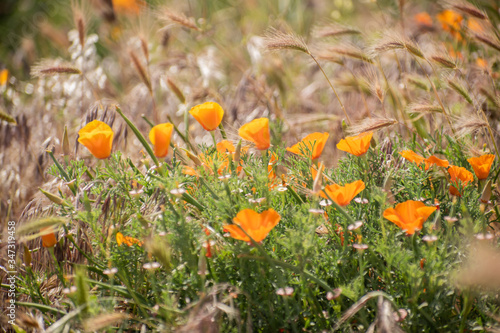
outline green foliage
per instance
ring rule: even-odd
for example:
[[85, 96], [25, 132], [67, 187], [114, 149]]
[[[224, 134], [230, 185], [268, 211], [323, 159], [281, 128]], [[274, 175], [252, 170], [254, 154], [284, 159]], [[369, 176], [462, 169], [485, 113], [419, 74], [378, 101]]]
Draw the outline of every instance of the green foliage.
[[[325, 170], [325, 175], [341, 185], [362, 178], [367, 188], [357, 196], [367, 201], [352, 202], [344, 211], [354, 219], [364, 221], [359, 229], [351, 232], [346, 217], [334, 208], [318, 206], [320, 199], [311, 192], [313, 178], [309, 175], [310, 161], [286, 154], [281, 146], [268, 153], [277, 155], [276, 170], [287, 170], [274, 180], [269, 178], [266, 166], [270, 155], [249, 153], [242, 156], [243, 171], [220, 180], [218, 154], [212, 147], [202, 147], [202, 151], [215, 162], [199, 169], [200, 178], [184, 175], [178, 161], [150, 169], [136, 165], [118, 154], [90, 169], [81, 161], [64, 164], [64, 173], [75, 178], [80, 193], [76, 201], [66, 198], [66, 202], [75, 202], [79, 208], [59, 205], [58, 215], [67, 219], [65, 229], [79, 222], [80, 233], [72, 238], [79, 244], [78, 236], [88, 235], [93, 251], [84, 251], [88, 259], [87, 270], [77, 270], [75, 279], [76, 293], [62, 298], [65, 310], [80, 309], [79, 316], [72, 317], [71, 325], [76, 325], [91, 312], [94, 316], [120, 307], [133, 317], [123, 320], [121, 327], [134, 327], [140, 322], [154, 329], [185, 324], [189, 313], [206, 302], [206, 297], [214, 297], [224, 304], [210, 314], [217, 318], [217, 323], [229, 331], [249, 325], [256, 331], [303, 330], [316, 331], [333, 327], [344, 312], [364, 295], [372, 291], [383, 291], [394, 305], [394, 310], [405, 309], [409, 315], [400, 325], [408, 331], [456, 331], [460, 325], [462, 296], [453, 283], [453, 273], [461, 263], [465, 237], [471, 233], [482, 232], [487, 222], [478, 202], [479, 194], [474, 184], [464, 187], [462, 198], [452, 197], [448, 192], [448, 182], [445, 170], [434, 167], [426, 171], [403, 159], [397, 152], [409, 148], [417, 149], [415, 142], [406, 144], [396, 138], [392, 143], [392, 151], [382, 151], [377, 146], [362, 157], [348, 156], [341, 159], [337, 168]], [[250, 244], [227, 237], [223, 226], [230, 223], [239, 211], [246, 208], [262, 211], [273, 207], [282, 219], [261, 244]], [[441, 208], [425, 224], [421, 233], [410, 236], [381, 216], [383, 210], [390, 206], [389, 197], [396, 201], [423, 200], [428, 206], [438, 200]], [[378, 313], [375, 302], [370, 301], [345, 325], [360, 329], [368, 327]], [[477, 319], [494, 306], [487, 297], [476, 298], [467, 317]], [[442, 154], [453, 164], [462, 165], [464, 156], [457, 153], [458, 142], [450, 141], [445, 148], [434, 151]], [[20, 286], [29, 292], [34, 302], [46, 303], [45, 296], [36, 294], [36, 287], [27, 275]], [[117, 232], [139, 240], [145, 244], [117, 244]], [[329, 300], [326, 295], [337, 287], [342, 290], [339, 298]], [[445, 216], [457, 217], [462, 221], [451, 224], [443, 220]], [[436, 235], [438, 241], [424, 242], [423, 235]], [[364, 251], [353, 248], [355, 242], [369, 245]], [[311, 213], [312, 209], [324, 208], [327, 215]], [[51, 322], [57, 319], [48, 311], [44, 313]], [[56, 176], [63, 177], [54, 166], [50, 171]], [[46, 279], [57, 272], [44, 272]], [[191, 204], [186, 195], [199, 204]], [[80, 306], [89, 303], [88, 311]]]

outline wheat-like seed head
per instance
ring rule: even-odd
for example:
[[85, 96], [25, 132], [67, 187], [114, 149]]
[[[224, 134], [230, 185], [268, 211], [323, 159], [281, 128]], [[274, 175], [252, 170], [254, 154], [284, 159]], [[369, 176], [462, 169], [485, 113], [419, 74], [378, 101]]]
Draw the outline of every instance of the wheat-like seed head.
[[346, 130], [349, 135], [357, 135], [366, 132], [374, 131], [391, 126], [398, 123], [398, 121], [394, 119], [387, 118], [383, 118], [377, 117], [379, 118], [367, 118], [357, 123], [352, 125]]
[[373, 63], [372, 58], [362, 49], [352, 44], [344, 43], [339, 45], [326, 48], [326, 51], [331, 53], [358, 60], [368, 63]]
[[496, 39], [493, 37], [486, 34], [474, 34], [473, 37], [474, 38], [483, 43], [497, 50], [498, 51], [500, 51], [500, 44], [497, 39]]
[[458, 138], [462, 138], [467, 135], [471, 134], [475, 134], [483, 128], [488, 128], [489, 124], [474, 114], [470, 114], [459, 118], [455, 120], [455, 127], [456, 131], [455, 136]]
[[143, 82], [147, 87], [150, 92], [152, 92], [152, 85], [146, 70], [139, 59], [138, 58], [134, 51], [130, 51], [129, 53], [133, 64], [137, 71], [140, 77]]
[[453, 0], [455, 1], [450, 1], [448, 6], [454, 9], [462, 12], [466, 14], [482, 20], [487, 20], [488, 18], [485, 12], [477, 7], [475, 6], [471, 3], [464, 1], [459, 1]]
[[200, 29], [195, 23], [193, 18], [189, 18], [185, 15], [182, 13], [178, 13], [174, 12], [167, 8], [163, 9], [165, 10], [162, 10], [161, 14], [159, 15], [161, 19], [172, 22], [193, 30], [200, 31]]
[[425, 103], [412, 103], [407, 106], [407, 108], [408, 112], [415, 113], [443, 113], [443, 112], [442, 108], [438, 105], [429, 104]]
[[287, 49], [300, 51], [310, 55], [311, 54], [307, 45], [302, 38], [298, 36], [293, 33], [289, 33], [283, 32], [274, 28], [269, 28], [264, 36], [264, 41], [265, 47], [269, 50], [283, 50]]
[[449, 57], [441, 55], [433, 55], [429, 58], [437, 63], [446, 68], [452, 69], [456, 69], [457, 67], [456, 63]]
[[338, 37], [346, 35], [357, 35], [362, 33], [356, 28], [343, 26], [335, 23], [317, 27], [313, 31], [313, 35], [318, 38], [333, 37]]
[[46, 77], [59, 74], [75, 74], [80, 75], [83, 73], [79, 69], [74, 67], [70, 64], [67, 64], [52, 60], [44, 60], [39, 63], [31, 68], [31, 73], [30, 73], [32, 77]]

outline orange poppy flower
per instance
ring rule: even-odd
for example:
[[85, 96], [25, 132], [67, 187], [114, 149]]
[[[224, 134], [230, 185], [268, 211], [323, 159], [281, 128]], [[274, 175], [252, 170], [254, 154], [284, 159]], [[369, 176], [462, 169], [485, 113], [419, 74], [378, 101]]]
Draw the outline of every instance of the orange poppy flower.
[[288, 151], [298, 155], [307, 156], [311, 156], [312, 160], [314, 160], [320, 157], [323, 150], [326, 142], [329, 136], [328, 132], [322, 133], [316, 132], [311, 134], [310, 134], [305, 137], [298, 143], [286, 149]]
[[235, 153], [235, 148], [232, 142], [228, 140], [223, 140], [219, 142], [216, 147], [218, 152], [221, 153]]
[[432, 165], [436, 165], [441, 167], [445, 167], [445, 168], [449, 166], [449, 162], [447, 160], [441, 159], [433, 155], [431, 156], [425, 160], [425, 170], [429, 170], [427, 169]]
[[432, 27], [433, 23], [431, 16], [426, 12], [419, 12], [421, 13], [417, 13], [414, 17], [415, 22], [419, 25], [421, 26]]
[[409, 161], [417, 164], [418, 165], [422, 164], [425, 160], [425, 158], [411, 150], [405, 150], [398, 153], [404, 158]]
[[128, 236], [124, 236], [121, 232], [117, 232], [116, 236], [116, 240], [119, 247], [122, 244], [124, 244], [130, 247], [131, 246], [135, 244], [139, 245], [137, 246], [142, 246], [143, 242], [135, 238]]
[[142, 1], [136, 0], [112, 0], [113, 8], [116, 12], [122, 13], [137, 14], [140, 12], [141, 8], [144, 4]]
[[270, 146], [269, 118], [258, 118], [242, 126], [239, 130], [238, 134], [244, 139], [253, 142], [258, 150], [267, 150]]
[[484, 58], [477, 58], [476, 61], [476, 65], [482, 69], [486, 71], [488, 71], [489, 68], [488, 63]]
[[42, 240], [42, 246], [45, 247], [54, 247], [57, 242], [56, 236], [51, 227], [45, 227], [40, 229], [41, 236]]
[[328, 196], [332, 200], [336, 202], [340, 206], [344, 206], [348, 205], [353, 198], [363, 190], [365, 189], [365, 185], [362, 180], [358, 180], [352, 183], [342, 186], [335, 184], [330, 185], [326, 186], [324, 190], [320, 194], [323, 198], [328, 199]]
[[423, 224], [427, 219], [437, 208], [433, 207], [425, 206], [424, 202], [409, 200], [399, 204], [394, 208], [389, 208], [384, 211], [383, 217], [392, 222], [405, 231], [409, 235], [414, 234], [416, 230], [422, 230]]
[[8, 80], [9, 75], [9, 71], [6, 69], [2, 69], [4, 70], [0, 70], [0, 86], [2, 86], [6, 84]]
[[438, 20], [442, 25], [443, 30], [450, 31], [450, 29], [458, 30], [460, 29], [460, 25], [463, 19], [462, 15], [455, 11], [450, 9], [447, 9], [438, 14], [437, 17]]
[[462, 182], [462, 186], [466, 186], [466, 185], [474, 180], [473, 175], [473, 174], [466, 169], [462, 167], [455, 166], [451, 166], [448, 169], [450, 176], [451, 183], [455, 184], [455, 186], [451, 185], [450, 186], [449, 190], [451, 194], [457, 196], [461, 196], [461, 194], [458, 190], [459, 185], [458, 185], [460, 180]]
[[420, 167], [423, 162], [426, 165], [424, 166], [425, 170], [429, 170], [430, 166], [435, 165], [442, 167], [447, 167], [449, 166], [449, 162], [447, 160], [441, 159], [433, 155], [428, 158], [424, 158], [424, 157], [416, 153], [411, 150], [404, 150], [406, 151], [401, 151], [399, 154], [405, 159], [415, 163]]
[[492, 164], [495, 158], [495, 156], [491, 154], [486, 154], [488, 155], [483, 155], [479, 157], [471, 158], [467, 160], [472, 167], [478, 179], [482, 180], [487, 178], [489, 174]]
[[347, 137], [343, 139], [336, 145], [339, 150], [345, 151], [354, 155], [359, 156], [363, 155], [368, 151], [373, 134], [373, 132], [367, 132], [351, 137]]
[[183, 166], [182, 169], [182, 173], [186, 175], [192, 176], [199, 177], [199, 173], [197, 172], [195, 168], [188, 166]]
[[[279, 214], [271, 208], [259, 214], [251, 209], [245, 209], [239, 212], [233, 220], [234, 225], [224, 225], [223, 227], [225, 231], [229, 232], [232, 238], [249, 242], [251, 241], [249, 236], [256, 242], [260, 242], [267, 237], [268, 233], [278, 224], [281, 218]], [[243, 229], [248, 235], [245, 234], [241, 229]]]
[[453, 10], [447, 9], [438, 14], [437, 17], [438, 21], [442, 24], [442, 29], [446, 31], [451, 33], [459, 42], [462, 38], [459, 32], [463, 18], [460, 14]]
[[103, 122], [98, 120], [93, 120], [81, 129], [78, 133], [79, 135], [78, 142], [85, 146], [92, 154], [94, 156], [99, 159], [104, 159], [109, 157], [111, 153], [113, 138], [114, 134], [110, 126]]
[[165, 157], [168, 153], [171, 137], [173, 129], [173, 125], [170, 123], [165, 123], [154, 126], [149, 133], [149, 138], [151, 142], [154, 146], [154, 153], [156, 157]]
[[214, 102], [206, 102], [196, 106], [192, 108], [189, 112], [202, 126], [205, 130], [210, 131], [217, 129], [221, 122], [224, 114], [222, 107], [218, 104]]
[[468, 20], [467, 27], [472, 31], [476, 33], [481, 33], [485, 30], [484, 29], [482, 25], [478, 19], [470, 18]]

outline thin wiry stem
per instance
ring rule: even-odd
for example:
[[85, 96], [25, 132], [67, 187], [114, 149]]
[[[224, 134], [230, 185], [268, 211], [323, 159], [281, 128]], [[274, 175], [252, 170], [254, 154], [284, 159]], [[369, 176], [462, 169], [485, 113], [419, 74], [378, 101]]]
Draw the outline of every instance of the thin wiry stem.
[[[438, 101], [438, 102], [443, 110], [443, 113], [454, 135], [455, 135], [455, 129], [454, 129], [448, 114], [440, 98], [436, 88], [434, 84], [430, 78], [420, 62], [418, 60], [416, 56], [414, 56], [414, 58], [418, 65], [419, 65], [430, 84], [436, 97]], [[431, 64], [429, 63], [431, 66], [431, 68], [433, 68]]]
[[351, 121], [343, 104], [339, 96], [331, 82], [325, 72], [322, 67], [312, 53], [308, 52], [309, 56], [313, 59], [318, 66], [329, 84], [337, 99], [339, 103], [341, 108], [345, 115], [348, 123], [351, 125]]
[[[500, 158], [499, 150], [498, 149], [494, 135], [488, 120], [483, 109], [478, 103], [477, 99], [473, 91], [470, 86], [469, 82], [466, 79], [465, 75], [461, 70], [457, 68], [458, 73], [460, 74], [466, 83], [469, 90], [473, 93], [472, 97], [474, 98], [474, 102], [473, 106], [476, 110], [476, 111], [483, 119], [487, 125], [487, 129], [496, 152], [498, 158]], [[476, 105], [478, 105], [477, 109]]]

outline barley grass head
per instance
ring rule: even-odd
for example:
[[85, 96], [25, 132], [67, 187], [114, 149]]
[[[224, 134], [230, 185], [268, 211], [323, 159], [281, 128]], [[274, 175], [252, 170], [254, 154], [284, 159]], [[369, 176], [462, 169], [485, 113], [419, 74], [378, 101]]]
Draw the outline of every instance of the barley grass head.
[[472, 3], [464, 1], [458, 1], [454, 0], [456, 1], [449, 1], [449, 7], [450, 7], [456, 10], [481, 20], [487, 20], [488, 18], [485, 12], [472, 4]]
[[498, 51], [500, 51], [500, 44], [497, 38], [494, 37], [487, 34], [479, 34], [475, 33], [477, 34], [473, 34], [473, 38], [493, 48]]
[[200, 31], [200, 28], [196, 25], [194, 20], [193, 18], [189, 18], [184, 14], [175, 12], [167, 8], [164, 9], [160, 11], [159, 17], [164, 20], [167, 21], [180, 25], [192, 30], [199, 31]]
[[456, 131], [455, 136], [458, 138], [462, 138], [468, 135], [474, 135], [483, 129], [488, 127], [489, 124], [474, 114], [468, 114], [470, 115], [460, 117], [456, 119], [455, 123], [455, 127]]
[[310, 55], [311, 54], [308, 47], [303, 38], [291, 32], [283, 32], [274, 28], [269, 28], [266, 32], [264, 36], [264, 44], [267, 49], [272, 51], [279, 50], [283, 50], [287, 49], [300, 51]]
[[318, 38], [333, 37], [339, 37], [347, 35], [358, 35], [362, 33], [359, 30], [353, 27], [348, 27], [344, 26], [334, 23], [322, 26], [315, 27], [313, 31], [313, 35]]
[[81, 75], [82, 73], [79, 69], [70, 64], [61, 63], [56, 61], [50, 60], [44, 60], [39, 63], [31, 68], [31, 73], [30, 73], [32, 77], [46, 77], [55, 75], [60, 74], [74, 74]]
[[388, 118], [376, 117], [378, 118], [366, 118], [357, 123], [354, 124], [348, 127], [347, 132], [348, 135], [353, 136], [361, 134], [361, 133], [374, 131], [389, 127], [393, 125], [398, 123], [398, 121], [394, 119]]

